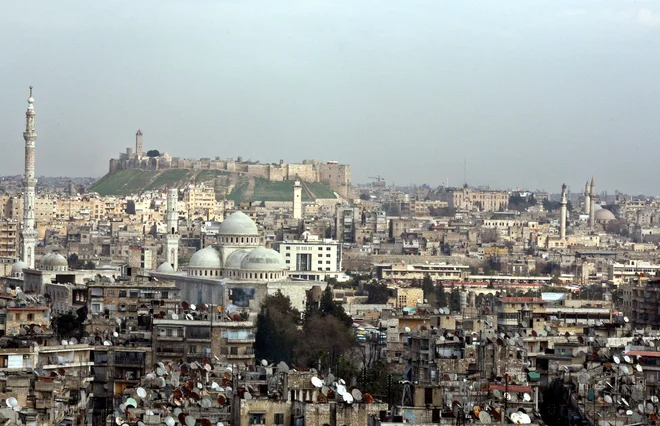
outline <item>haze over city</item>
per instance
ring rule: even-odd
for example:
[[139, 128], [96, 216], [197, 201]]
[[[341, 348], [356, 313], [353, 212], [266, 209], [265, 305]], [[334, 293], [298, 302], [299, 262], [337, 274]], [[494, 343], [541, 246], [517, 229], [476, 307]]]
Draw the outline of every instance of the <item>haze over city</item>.
[[6, 3], [0, 16], [1, 73], [0, 138], [5, 149], [0, 164], [4, 175], [22, 172], [24, 115], [27, 86], [35, 85], [38, 175], [101, 176], [107, 172], [107, 160], [132, 144], [136, 129], [144, 131], [145, 147], [184, 157], [239, 157], [265, 162], [298, 161], [308, 158], [335, 160], [352, 166], [354, 182], [367, 182], [369, 176], [383, 175], [389, 184], [462, 184], [466, 159], [468, 183], [496, 188], [529, 187], [557, 191], [562, 181], [578, 192], [588, 177], [596, 175], [600, 190], [658, 194], [649, 166], [658, 161], [660, 132], [656, 103], [660, 93], [660, 1], [453, 2], [419, 1], [350, 2], [346, 1], [219, 2], [127, 1], [107, 3], [34, 1]]

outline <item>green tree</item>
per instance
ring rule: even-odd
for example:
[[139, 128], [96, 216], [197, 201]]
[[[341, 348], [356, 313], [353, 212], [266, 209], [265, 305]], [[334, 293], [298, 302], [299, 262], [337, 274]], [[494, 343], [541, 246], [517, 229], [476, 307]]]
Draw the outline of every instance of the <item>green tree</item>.
[[333, 316], [336, 318], [348, 327], [352, 325], [353, 321], [349, 314], [346, 313], [342, 305], [334, 301], [332, 290], [331, 286], [328, 285], [322, 294], [318, 310], [318, 314], [323, 317], [326, 316]]
[[450, 308], [452, 312], [460, 312], [461, 310], [460, 297], [460, 290], [456, 287], [452, 286], [450, 294]]
[[431, 306], [437, 306], [436, 303], [437, 303], [434, 285], [432, 279], [428, 273], [424, 275], [422, 282], [423, 296]]
[[435, 288], [436, 306], [440, 307], [444, 307], [448, 306], [447, 297], [447, 295], [443, 285], [441, 281]]
[[367, 297], [367, 304], [385, 304], [389, 298], [389, 291], [387, 287], [384, 283], [374, 283], [372, 284], [365, 284], [364, 287], [368, 294]]
[[275, 294], [266, 296], [262, 304], [261, 310], [257, 318], [257, 329], [255, 339], [255, 351], [257, 358], [263, 358], [276, 362], [283, 361], [288, 363], [292, 362], [297, 343], [301, 340], [301, 334], [297, 327], [300, 320], [300, 312], [291, 306], [290, 299], [279, 292]]
[[160, 152], [157, 150], [148, 150], [146, 154], [147, 157], [158, 157], [160, 156]]

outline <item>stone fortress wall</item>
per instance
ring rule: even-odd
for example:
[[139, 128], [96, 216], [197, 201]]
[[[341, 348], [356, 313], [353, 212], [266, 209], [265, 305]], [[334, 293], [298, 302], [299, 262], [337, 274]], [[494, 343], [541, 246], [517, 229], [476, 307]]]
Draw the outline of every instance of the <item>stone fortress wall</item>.
[[170, 157], [167, 153], [163, 153], [158, 157], [148, 157], [141, 152], [141, 145], [137, 151], [128, 147], [126, 152], [120, 154], [119, 158], [111, 159], [109, 163], [109, 172], [113, 173], [120, 170], [132, 169], [151, 170], [184, 169], [199, 170], [215, 170], [238, 174], [250, 177], [259, 177], [272, 181], [283, 181], [300, 179], [307, 182], [317, 182], [325, 184], [343, 198], [349, 198], [350, 194], [351, 171], [349, 165], [339, 164], [334, 161], [324, 162], [313, 160], [307, 160], [297, 164], [290, 164], [282, 162], [271, 164], [262, 164], [242, 161], [240, 157], [237, 161], [232, 159], [208, 158], [190, 159], [178, 157]]

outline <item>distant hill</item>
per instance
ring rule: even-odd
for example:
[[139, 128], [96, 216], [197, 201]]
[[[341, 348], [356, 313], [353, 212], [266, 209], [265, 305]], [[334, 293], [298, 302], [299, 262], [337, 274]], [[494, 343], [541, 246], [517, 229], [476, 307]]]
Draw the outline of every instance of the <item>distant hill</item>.
[[[128, 169], [114, 172], [106, 175], [93, 184], [90, 190], [101, 195], [111, 195], [124, 196], [146, 191], [163, 189], [170, 186], [182, 187], [191, 183], [202, 183], [215, 186], [216, 198], [220, 200], [226, 197], [237, 202], [242, 200], [257, 201], [293, 201], [293, 181], [279, 181], [275, 182], [259, 177], [248, 177], [237, 173], [215, 170], [206, 170], [198, 171], [187, 169], [148, 170]], [[303, 188], [302, 197], [304, 202], [320, 198], [336, 198], [335, 192], [325, 185], [317, 182], [303, 182]]]

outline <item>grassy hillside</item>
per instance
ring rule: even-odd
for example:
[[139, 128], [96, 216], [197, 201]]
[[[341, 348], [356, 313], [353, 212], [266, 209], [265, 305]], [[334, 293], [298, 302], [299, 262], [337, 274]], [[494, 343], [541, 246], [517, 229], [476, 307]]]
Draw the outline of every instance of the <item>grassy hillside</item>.
[[[250, 201], [293, 201], [293, 191], [294, 181], [281, 181], [271, 182], [264, 178], [254, 178], [253, 188], [250, 189], [250, 179], [244, 178], [240, 180], [229, 195], [228, 198], [236, 202], [247, 199]], [[307, 182], [307, 186], [316, 196], [316, 198], [336, 198], [333, 191], [323, 184]], [[302, 194], [303, 201], [312, 201], [308, 193], [303, 189]]]
[[[257, 201], [293, 201], [293, 181], [287, 181], [271, 182], [263, 178], [256, 177], [252, 178], [222, 171], [209, 170], [197, 171], [181, 169], [172, 169], [161, 171], [132, 170], [122, 170], [106, 175], [100, 179], [91, 187], [91, 191], [97, 192], [101, 195], [130, 195], [144, 191], [161, 189], [172, 185], [180, 187], [190, 182], [201, 183], [214, 186], [216, 191], [216, 199], [222, 200], [230, 187], [232, 189], [227, 198], [237, 202], [242, 200]], [[323, 184], [312, 182], [306, 182], [307, 188], [318, 198], [336, 198], [333, 191]], [[311, 201], [310, 195], [304, 189], [302, 193], [303, 201]]]

